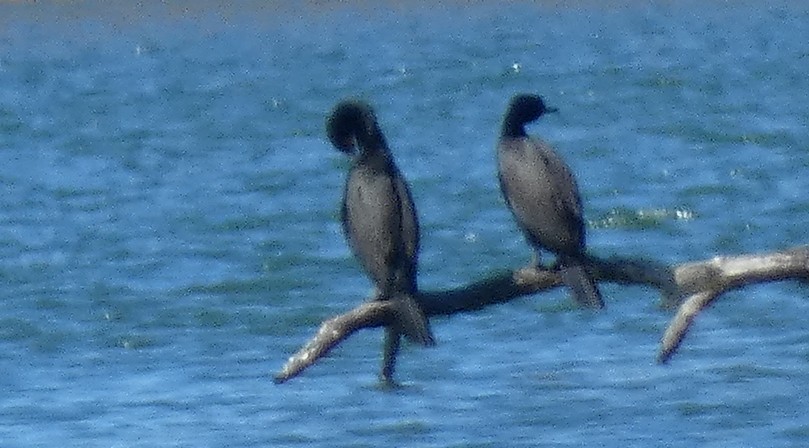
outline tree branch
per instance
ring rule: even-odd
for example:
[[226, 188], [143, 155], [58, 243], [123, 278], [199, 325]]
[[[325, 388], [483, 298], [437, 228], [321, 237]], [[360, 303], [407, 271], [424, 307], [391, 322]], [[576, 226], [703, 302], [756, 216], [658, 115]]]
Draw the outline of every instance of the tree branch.
[[691, 296], [681, 304], [677, 312], [670, 322], [662, 338], [661, 347], [658, 357], [658, 362], [663, 363], [667, 362], [679, 347], [694, 319], [698, 313], [716, 299], [720, 295], [719, 291], [712, 290], [698, 293]]
[[683, 295], [691, 295], [679, 307], [677, 312], [670, 322], [663, 336], [657, 362], [664, 363], [668, 362], [682, 342], [696, 315], [726, 292], [752, 284], [786, 280], [796, 280], [805, 281], [809, 280], [809, 246], [799, 246], [785, 251], [753, 255], [744, 255], [732, 257], [716, 257], [710, 260], [683, 264], [675, 269], [676, 284]]
[[[717, 257], [710, 260], [686, 263], [672, 268], [654, 261], [622, 258], [600, 259], [593, 257], [588, 261], [597, 280], [621, 284], [646, 285], [657, 289], [663, 294], [663, 305], [669, 307], [680, 306], [663, 337], [658, 361], [667, 362], [680, 345], [696, 315], [725, 292], [751, 284], [790, 279], [809, 280], [809, 246], [802, 246], [785, 251], [755, 255], [745, 255], [734, 257]], [[562, 283], [558, 271], [526, 267], [513, 272], [503, 272], [457, 289], [432, 292], [422, 292], [416, 298], [428, 317], [477, 311], [489, 306], [504, 303], [514, 299], [559, 287]], [[275, 378], [275, 383], [282, 383], [298, 375], [325, 355], [342, 341], [360, 329], [385, 326], [392, 322], [393, 310], [387, 301], [367, 301], [351, 311], [324, 321], [317, 333], [306, 345], [290, 358]], [[392, 376], [395, 350], [390, 356], [387, 349], [383, 371]]]

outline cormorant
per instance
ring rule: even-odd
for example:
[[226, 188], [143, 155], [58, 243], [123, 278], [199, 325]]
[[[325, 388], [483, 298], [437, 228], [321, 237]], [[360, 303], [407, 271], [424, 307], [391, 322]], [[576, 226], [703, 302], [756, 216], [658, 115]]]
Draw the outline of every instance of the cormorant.
[[419, 228], [416, 212], [408, 185], [396, 166], [370, 104], [354, 100], [346, 100], [338, 104], [329, 115], [326, 125], [329, 140], [339, 151], [355, 155], [346, 180], [341, 213], [343, 230], [353, 252], [377, 288], [376, 300], [391, 300], [396, 302], [396, 321], [387, 330], [386, 351], [398, 350], [399, 334], [403, 334], [413, 342], [428, 346], [435, 344], [429, 323], [423, 311], [414, 299], [417, 289], [417, 266], [419, 246]]
[[513, 97], [504, 118], [497, 150], [499, 184], [509, 208], [526, 238], [536, 251], [538, 266], [540, 249], [544, 249], [556, 254], [563, 281], [571, 289], [574, 299], [583, 306], [601, 308], [605, 305], [591, 273], [586, 268], [585, 241], [586, 237], [580, 195], [572, 172], [559, 155], [544, 141], [527, 136], [524, 125], [536, 120], [545, 113], [556, 112], [555, 108], [547, 107], [540, 96], [521, 94]]

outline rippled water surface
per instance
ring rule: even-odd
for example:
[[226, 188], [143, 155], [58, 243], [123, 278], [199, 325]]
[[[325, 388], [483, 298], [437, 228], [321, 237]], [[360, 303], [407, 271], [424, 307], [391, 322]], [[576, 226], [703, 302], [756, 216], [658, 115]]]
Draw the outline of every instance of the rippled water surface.
[[671, 365], [654, 364], [657, 345], [671, 312], [660, 309], [656, 290], [603, 284], [608, 307], [600, 314], [577, 310], [562, 289], [432, 323], [440, 345], [430, 350], [406, 346], [398, 367], [402, 388], [387, 390], [378, 386], [381, 330], [360, 331], [300, 377], [278, 387], [271, 376], [316, 330], [321, 320], [359, 304], [371, 289], [345, 245], [336, 216], [347, 162], [324, 141], [324, 115], [342, 97], [361, 96], [374, 104], [400, 167], [411, 183], [422, 224], [421, 285], [428, 290], [454, 287], [528, 262], [530, 253], [500, 199], [494, 172], [494, 145], [505, 104], [515, 92], [538, 92], [561, 111], [529, 129], [554, 144], [576, 171], [586, 205], [591, 253], [643, 257], [671, 263], [806, 245], [809, 216], [809, 48], [809, 9], [798, 2], [623, 2], [617, 3], [491, 2], [284, 6], [255, 2], [238, 6], [0, 3], [0, 372], [0, 438], [2, 446], [263, 446], [350, 447], [657, 446], [802, 446], [809, 437], [809, 378], [808, 287], [795, 283], [767, 284], [730, 293], [702, 315]]

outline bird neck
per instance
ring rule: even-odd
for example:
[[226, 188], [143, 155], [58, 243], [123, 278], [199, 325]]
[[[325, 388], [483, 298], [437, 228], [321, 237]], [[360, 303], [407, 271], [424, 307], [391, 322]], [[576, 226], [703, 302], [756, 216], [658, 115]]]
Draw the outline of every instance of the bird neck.
[[364, 166], [365, 168], [375, 172], [390, 172], [392, 169], [393, 161], [389, 149], [384, 145], [371, 146], [367, 147], [361, 145], [359, 155], [356, 160], [357, 165]]
[[524, 123], [515, 119], [511, 116], [507, 116], [503, 123], [501, 130], [501, 136], [505, 138], [516, 138], [527, 137]]
[[379, 150], [377, 148], [387, 148], [385, 137], [381, 130], [375, 122], [374, 122], [366, 128], [356, 132], [355, 137], [362, 152]]
[[359, 150], [359, 159], [364, 160], [372, 160], [387, 161], [389, 158], [389, 150], [384, 135], [378, 127], [374, 124], [365, 132], [357, 134], [356, 137]]

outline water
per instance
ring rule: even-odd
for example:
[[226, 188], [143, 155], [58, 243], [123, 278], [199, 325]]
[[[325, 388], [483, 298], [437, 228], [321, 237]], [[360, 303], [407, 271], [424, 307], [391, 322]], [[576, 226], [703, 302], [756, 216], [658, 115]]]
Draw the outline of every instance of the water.
[[425, 289], [451, 288], [527, 262], [530, 255], [500, 198], [494, 174], [494, 144], [501, 115], [512, 93], [537, 92], [562, 111], [529, 129], [554, 143], [576, 171], [586, 203], [590, 250], [599, 255], [640, 256], [671, 263], [804, 245], [809, 215], [808, 50], [809, 8], [791, 3], [662, 3], [628, 1], [609, 5], [505, 2], [325, 6], [312, 3], [294, 8], [256, 2], [236, 7], [5, 3], [0, 6], [0, 210], [0, 434], [1, 446], [348, 446], [479, 447], [522, 446], [801, 446], [809, 435], [805, 394], [809, 386], [806, 286], [793, 283], [763, 285], [728, 294], [703, 315], [670, 365], [655, 365], [656, 346], [671, 313], [658, 309], [659, 294], [644, 287], [602, 286], [609, 308], [598, 314], [576, 310], [561, 290], [432, 323], [440, 345], [430, 351], [407, 346], [399, 362], [400, 390], [377, 387], [381, 330], [358, 333], [299, 378], [277, 387], [270, 378], [326, 317], [351, 309], [368, 294], [370, 286], [349, 254], [336, 220], [346, 161], [323, 140], [324, 114], [344, 96], [361, 96], [373, 103], [402, 170], [412, 185], [424, 232], [420, 281]]

